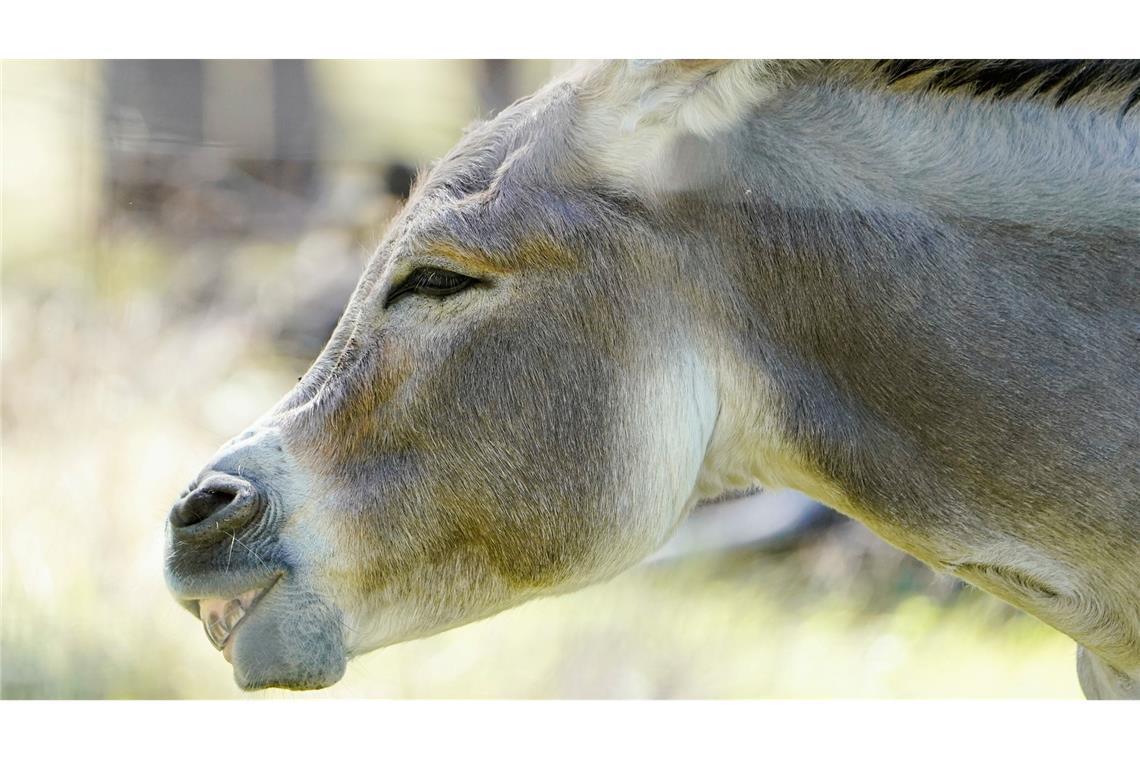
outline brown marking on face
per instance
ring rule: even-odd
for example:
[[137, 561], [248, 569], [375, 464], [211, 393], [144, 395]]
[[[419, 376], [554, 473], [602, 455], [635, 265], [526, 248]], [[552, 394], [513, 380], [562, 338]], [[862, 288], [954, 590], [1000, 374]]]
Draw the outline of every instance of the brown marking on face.
[[369, 330], [370, 336], [353, 336], [343, 357], [337, 357], [338, 368], [303, 414], [295, 415], [282, 430], [302, 463], [316, 473], [340, 473], [348, 463], [366, 460], [371, 449], [381, 441], [390, 447], [398, 445], [399, 429], [384, 427], [385, 416], [378, 412], [389, 404], [415, 371], [415, 359], [401, 343], [384, 330]]
[[[429, 566], [465, 566], [469, 574], [495, 577], [507, 587], [524, 594], [567, 585], [602, 542], [599, 538], [616, 518], [608, 507], [616, 489], [608, 453], [613, 446], [615, 410], [622, 408], [621, 379], [634, 352], [618, 315], [631, 305], [582, 273], [554, 288], [539, 280], [510, 291], [489, 310], [472, 305], [416, 325], [416, 332], [401, 339], [391, 330], [380, 329], [382, 348], [346, 364], [337, 382], [337, 403], [320, 426], [324, 429], [305, 444], [304, 459], [329, 479], [328, 523], [344, 556], [354, 557], [354, 567], [339, 569], [332, 583], [369, 597], [405, 583]], [[432, 331], [426, 341], [420, 329]]]
[[476, 276], [503, 277], [535, 270], [578, 270], [583, 264], [581, 257], [570, 247], [537, 229], [512, 234], [506, 231], [511, 221], [498, 219], [494, 211], [489, 209], [478, 220], [464, 225], [471, 228], [473, 240], [465, 242], [454, 241], [448, 233], [435, 233], [420, 240], [406, 244], [408, 249], [425, 253], [406, 253], [404, 266], [412, 268], [418, 265], [441, 265], [443, 258], [455, 263], [458, 271]]
[[436, 244], [431, 247], [431, 252], [456, 263], [458, 271], [471, 273], [473, 275], [507, 275], [513, 272], [515, 268], [513, 258], [495, 258], [450, 244]]
[[577, 269], [582, 266], [582, 262], [570, 249], [551, 240], [534, 237], [522, 241], [514, 251], [512, 258], [522, 266], [529, 267], [541, 267], [545, 269]]

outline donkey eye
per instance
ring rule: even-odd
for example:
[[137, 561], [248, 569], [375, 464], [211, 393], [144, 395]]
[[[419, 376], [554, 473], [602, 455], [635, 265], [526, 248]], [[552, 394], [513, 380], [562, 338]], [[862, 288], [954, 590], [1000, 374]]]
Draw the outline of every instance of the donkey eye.
[[431, 267], [423, 267], [415, 270], [390, 290], [386, 298], [384, 306], [386, 308], [404, 296], [411, 294], [432, 296], [438, 298], [443, 298], [463, 290], [479, 282], [479, 280], [447, 270]]

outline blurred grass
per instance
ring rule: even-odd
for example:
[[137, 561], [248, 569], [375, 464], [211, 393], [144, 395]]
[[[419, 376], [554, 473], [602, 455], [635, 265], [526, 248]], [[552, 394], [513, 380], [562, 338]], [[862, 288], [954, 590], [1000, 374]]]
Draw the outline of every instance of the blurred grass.
[[[162, 581], [162, 527], [170, 502], [217, 446], [276, 402], [303, 370], [312, 353], [282, 349], [281, 324], [312, 309], [314, 283], [323, 283], [320, 297], [342, 303], [368, 246], [336, 230], [314, 230], [291, 246], [255, 241], [196, 241], [181, 247], [113, 219], [97, 222], [98, 142], [91, 103], [91, 63], [4, 63], [2, 453], [2, 579], [0, 583], [0, 696], [7, 698], [224, 698], [240, 696], [224, 660], [208, 645], [198, 623], [169, 598]], [[365, 656], [351, 664], [343, 682], [324, 692], [295, 697], [1079, 697], [1070, 640], [978, 591], [961, 591], [894, 552], [854, 525], [773, 556], [742, 551], [635, 568], [614, 581], [564, 597], [538, 601], [474, 625]], [[407, 69], [334, 63], [319, 70], [335, 102], [352, 103], [361, 83], [406, 79]], [[433, 77], [456, 65], [436, 62]]]

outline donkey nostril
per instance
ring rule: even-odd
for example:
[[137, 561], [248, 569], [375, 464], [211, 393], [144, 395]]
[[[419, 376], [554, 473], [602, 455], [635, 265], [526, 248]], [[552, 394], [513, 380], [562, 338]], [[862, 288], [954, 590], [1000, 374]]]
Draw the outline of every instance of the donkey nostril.
[[266, 505], [266, 500], [255, 484], [245, 479], [226, 472], [214, 471], [204, 478], [174, 505], [169, 515], [169, 524], [183, 537], [205, 540], [243, 526], [255, 516]]
[[178, 503], [171, 512], [170, 521], [174, 527], [185, 527], [196, 524], [219, 512], [232, 503], [241, 495], [238, 489], [226, 486], [205, 488], [200, 488], [192, 492]]

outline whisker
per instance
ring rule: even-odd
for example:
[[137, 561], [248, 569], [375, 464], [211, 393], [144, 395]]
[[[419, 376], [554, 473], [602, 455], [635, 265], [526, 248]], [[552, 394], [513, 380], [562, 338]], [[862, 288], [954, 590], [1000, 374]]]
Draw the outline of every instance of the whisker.
[[254, 550], [239, 539], [236, 538], [236, 533], [228, 531], [226, 531], [231, 537], [231, 551], [234, 542], [246, 549], [266, 570], [273, 570]]

